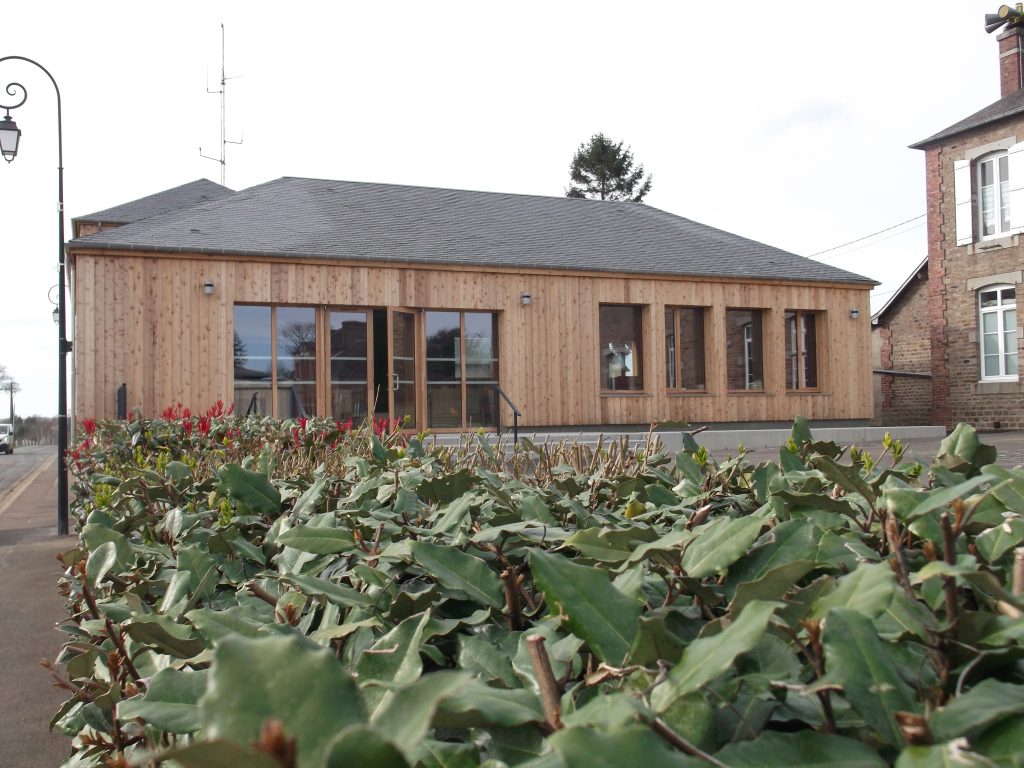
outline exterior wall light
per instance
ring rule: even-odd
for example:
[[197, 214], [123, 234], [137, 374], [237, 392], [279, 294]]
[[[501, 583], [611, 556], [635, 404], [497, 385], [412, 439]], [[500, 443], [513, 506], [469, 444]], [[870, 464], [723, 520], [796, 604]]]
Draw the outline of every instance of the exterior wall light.
[[524, 305], [528, 305], [532, 303], [532, 298], [531, 294], [527, 293], [521, 293], [521, 303]]
[[213, 295], [215, 286], [212, 280], [206, 280], [203, 285], [203, 290], [204, 294], [208, 296]]
[[53, 312], [52, 310], [53, 321], [55, 325], [59, 325], [60, 316], [59, 307], [54, 307]]
[[851, 308], [850, 311], [850, 318], [853, 319], [857, 319], [859, 316], [859, 309], [857, 308]]

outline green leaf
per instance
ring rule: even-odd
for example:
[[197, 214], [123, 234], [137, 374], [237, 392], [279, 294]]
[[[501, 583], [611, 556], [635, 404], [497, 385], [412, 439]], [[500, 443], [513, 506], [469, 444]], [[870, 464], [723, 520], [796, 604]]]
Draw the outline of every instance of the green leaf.
[[286, 732], [297, 740], [299, 768], [321, 765], [333, 734], [349, 725], [366, 721], [358, 686], [340, 665], [332, 652], [314, 645], [296, 636], [276, 636], [252, 639], [237, 637], [225, 637], [216, 648], [210, 670], [207, 691], [199, 703], [205, 729], [210, 738], [230, 740], [245, 744], [258, 740], [261, 727], [269, 717], [281, 720]]
[[582, 767], [591, 768], [624, 768], [628, 766], [647, 766], [651, 768], [692, 768], [707, 765], [672, 749], [647, 726], [630, 726], [608, 733], [581, 726], [574, 726], [557, 731], [548, 738], [548, 743], [568, 768]]
[[697, 530], [699, 536], [687, 547], [682, 560], [682, 566], [688, 575], [698, 579], [713, 575], [730, 566], [748, 552], [765, 522], [754, 515], [733, 519], [723, 518]]
[[996, 459], [996, 451], [994, 447], [984, 444], [980, 440], [974, 427], [961, 421], [954, 429], [940, 444], [939, 451], [935, 457], [934, 464], [956, 472], [968, 472], [972, 474], [982, 466], [994, 463]]
[[833, 608], [853, 609], [870, 618], [874, 618], [884, 612], [891, 603], [896, 584], [894, 575], [887, 561], [883, 563], [865, 564], [838, 580], [838, 589], [815, 601], [813, 618], [824, 618]]
[[993, 563], [1009, 550], [1019, 545], [1024, 539], [1024, 519], [1018, 518], [1009, 519], [1000, 524], [989, 529], [975, 538], [975, 544], [979, 552], [988, 563]]
[[134, 619], [125, 626], [125, 631], [136, 642], [155, 649], [159, 652], [186, 659], [194, 656], [203, 650], [205, 646], [204, 641], [194, 635], [191, 627], [177, 623], [169, 617], [161, 615], [152, 615]]
[[123, 720], [139, 718], [159, 730], [170, 733], [190, 733], [200, 729], [201, 723], [198, 702], [206, 687], [207, 671], [182, 671], [164, 667], [151, 678], [145, 694], [122, 701], [118, 707], [118, 717]]
[[263, 752], [243, 747], [230, 741], [214, 740], [195, 743], [182, 747], [174, 748], [160, 754], [160, 759], [165, 762], [173, 760], [173, 765], [183, 768], [238, 768], [242, 765], [246, 768], [280, 768], [280, 762]]
[[492, 687], [476, 679], [468, 679], [454, 694], [446, 697], [440, 704], [437, 723], [449, 727], [462, 728], [491, 726], [512, 727], [534, 722], [543, 722], [544, 716], [540, 701], [532, 691], [521, 688], [509, 689]]
[[395, 745], [374, 728], [359, 723], [345, 728], [328, 745], [324, 762], [321, 768], [355, 768], [361, 766], [371, 766], [375, 768], [409, 768], [409, 763]]
[[92, 589], [97, 589], [106, 575], [117, 562], [117, 550], [114, 541], [106, 541], [89, 554], [86, 566], [86, 575], [88, 582]]
[[321, 555], [342, 553], [350, 551], [354, 548], [354, 539], [349, 529], [339, 528], [319, 527], [308, 525], [298, 525], [282, 533], [277, 539], [278, 544], [290, 547], [300, 551]]
[[628, 559], [635, 548], [623, 540], [611, 540], [605, 534], [611, 529], [595, 528], [579, 530], [567, 539], [565, 544], [572, 547], [578, 551], [585, 557], [604, 562], [616, 563]]
[[219, 472], [223, 492], [246, 505], [252, 512], [269, 516], [275, 516], [280, 512], [281, 499], [279, 491], [272, 484], [265, 474], [245, 469], [235, 463], [222, 466]]
[[951, 742], [943, 744], [930, 746], [909, 746], [901, 752], [895, 764], [895, 768], [991, 768], [992, 763], [976, 754], [968, 751], [962, 742]]
[[[422, 662], [420, 654], [420, 647], [423, 641], [424, 630], [430, 619], [430, 611], [408, 617], [361, 654], [355, 667], [361, 684], [371, 680], [397, 684], [405, 684], [416, 680], [422, 672]], [[373, 714], [390, 698], [389, 692], [382, 688], [366, 689], [368, 710]]]
[[411, 544], [411, 552], [417, 563], [445, 587], [463, 592], [476, 602], [501, 610], [504, 604], [503, 589], [497, 574], [482, 559], [464, 552], [454, 547], [435, 544], [423, 541], [416, 541]]
[[564, 557], [533, 548], [529, 554], [529, 563], [534, 580], [553, 609], [565, 615], [567, 625], [572, 632], [584, 640], [599, 659], [613, 665], [621, 665], [626, 658], [637, 632], [637, 623], [641, 614], [641, 603], [626, 596], [613, 586], [604, 572], [588, 567], [574, 564]]
[[296, 500], [292, 512], [295, 520], [299, 520], [314, 514], [323, 497], [328, 478], [324, 477], [320, 477]]
[[704, 685], [731, 668], [736, 657], [752, 649], [763, 635], [779, 603], [758, 601], [751, 601], [734, 621], [719, 634], [700, 638], [691, 643], [684, 652], [681, 660], [670, 672], [666, 680], [651, 691], [651, 706], [659, 713], [666, 711], [677, 699], [699, 689]]
[[823, 639], [827, 681], [842, 685], [844, 697], [867, 724], [876, 730], [888, 745], [903, 747], [903, 739], [894, 715], [897, 711], [920, 712], [921, 708], [913, 692], [900, 675], [897, 665], [886, 644], [880, 640], [870, 619], [856, 610], [845, 608], [833, 608], [825, 619]]
[[802, 768], [884, 768], [887, 764], [870, 746], [851, 738], [805, 730], [794, 733], [767, 731], [754, 740], [729, 744], [715, 754], [716, 758], [731, 768], [773, 768], [777, 766], [798, 766]]
[[747, 603], [753, 600], [781, 600], [787, 592], [795, 587], [798, 581], [815, 568], [815, 564], [809, 560], [796, 560], [789, 563], [775, 567], [753, 582], [743, 582], [738, 585], [729, 610], [730, 615], [737, 615]]
[[1024, 714], [1024, 686], [991, 679], [985, 679], [963, 694], [953, 699], [944, 707], [934, 712], [930, 719], [931, 730], [937, 739], [944, 741], [963, 736], [971, 736], [982, 729], [1004, 718], [1014, 715]]
[[1014, 768], [1024, 768], [1024, 718], [1018, 717], [1011, 719], [1006, 719], [985, 731], [974, 741], [973, 745], [976, 752], [996, 762], [1001, 766], [1010, 766]]
[[281, 577], [282, 581], [293, 584], [303, 591], [306, 595], [323, 595], [329, 602], [345, 607], [364, 607], [372, 605], [373, 599], [351, 587], [333, 582], [319, 577], [304, 575], [289, 574]]
[[461, 689], [470, 678], [468, 673], [449, 671], [438, 671], [422, 677], [408, 685], [396, 690], [374, 714], [371, 721], [375, 728], [386, 734], [408, 755], [412, 755], [418, 746], [418, 742], [425, 736], [443, 699]]

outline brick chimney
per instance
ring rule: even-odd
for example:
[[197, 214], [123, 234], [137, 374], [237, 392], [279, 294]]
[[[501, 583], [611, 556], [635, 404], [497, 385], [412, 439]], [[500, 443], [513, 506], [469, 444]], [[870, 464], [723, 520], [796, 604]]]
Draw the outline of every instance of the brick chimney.
[[1011, 25], [998, 36], [1000, 63], [1000, 74], [1001, 98], [1024, 87], [1024, 32], [1024, 26]]

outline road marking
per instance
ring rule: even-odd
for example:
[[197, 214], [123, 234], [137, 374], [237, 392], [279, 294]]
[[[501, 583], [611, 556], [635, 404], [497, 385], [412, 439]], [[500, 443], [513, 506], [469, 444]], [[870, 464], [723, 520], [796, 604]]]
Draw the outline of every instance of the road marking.
[[57, 458], [52, 458], [38, 466], [31, 472], [20, 480], [17, 484], [11, 487], [7, 492], [0, 496], [0, 514], [2, 514], [15, 502], [24, 491], [40, 474], [50, 468], [55, 462]]

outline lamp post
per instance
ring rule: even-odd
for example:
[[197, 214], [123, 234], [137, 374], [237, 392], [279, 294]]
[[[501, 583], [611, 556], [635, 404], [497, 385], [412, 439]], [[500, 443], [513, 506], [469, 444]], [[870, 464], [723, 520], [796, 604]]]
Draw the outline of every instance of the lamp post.
[[[66, 293], [64, 240], [63, 163], [61, 95], [56, 81], [47, 69], [34, 60], [20, 56], [5, 56], [0, 59], [0, 64], [9, 61], [21, 61], [35, 66], [47, 76], [55, 89], [57, 109], [58, 165], [58, 346], [58, 411], [57, 484], [58, 494], [57, 511], [58, 535], [67, 535], [69, 531], [68, 518], [69, 499], [66, 460], [66, 450], [68, 443], [67, 373], [67, 354], [72, 350], [72, 343], [66, 338]], [[27, 90], [20, 83], [12, 82], [5, 87], [6, 96], [14, 98], [14, 104], [0, 103], [0, 108], [6, 111], [4, 119], [0, 122], [0, 153], [7, 162], [11, 162], [17, 155], [21, 132], [10, 116], [10, 111], [22, 106], [27, 101]]]

